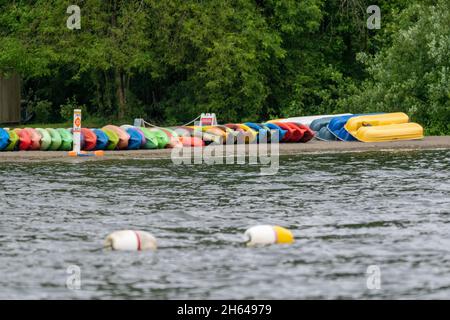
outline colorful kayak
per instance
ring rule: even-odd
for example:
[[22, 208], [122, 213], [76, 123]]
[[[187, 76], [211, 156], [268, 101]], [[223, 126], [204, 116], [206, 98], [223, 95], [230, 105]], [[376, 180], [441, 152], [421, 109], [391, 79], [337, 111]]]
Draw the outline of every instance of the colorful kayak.
[[31, 146], [32, 140], [31, 142], [31, 138], [29, 134], [26, 130], [17, 128], [13, 130], [16, 132], [19, 137], [19, 150], [24, 151], [29, 150]]
[[95, 133], [90, 129], [86, 128], [81, 128], [81, 132], [84, 138], [84, 145], [83, 150], [87, 151], [91, 151], [95, 149], [96, 147], [97, 141], [97, 137]]
[[26, 128], [22, 130], [24, 130], [27, 131], [31, 139], [31, 144], [29, 150], [40, 150], [40, 143], [41, 137], [40, 135], [35, 129], [31, 128]]
[[66, 151], [71, 151], [73, 148], [73, 139], [72, 135], [69, 130], [63, 128], [60, 128], [56, 129], [59, 134], [61, 138], [61, 145], [59, 149], [59, 150]]
[[190, 147], [201, 147], [205, 146], [205, 142], [201, 139], [197, 137], [185, 136], [180, 136], [179, 139], [183, 146]]
[[109, 141], [108, 135], [102, 130], [100, 129], [92, 129], [92, 130], [96, 135], [97, 138], [96, 143], [95, 150], [104, 150], [107, 148]]
[[102, 130], [108, 137], [108, 144], [106, 148], [106, 150], [115, 150], [117, 147], [118, 142], [119, 144], [119, 138], [118, 134], [114, 131], [107, 129], [102, 129]]
[[300, 142], [305, 143], [309, 141], [314, 138], [315, 134], [308, 126], [300, 123], [291, 122], [291, 124], [292, 124], [298, 128], [302, 133], [302, 137], [297, 141]]
[[338, 141], [337, 137], [330, 132], [327, 127], [323, 127], [316, 133], [316, 137], [318, 140], [325, 141]]
[[330, 132], [339, 140], [344, 141], [356, 141], [356, 138], [355, 138], [346, 131], [344, 127], [348, 120], [359, 115], [345, 115], [347, 116], [343, 116], [335, 117], [331, 119], [327, 127]]
[[52, 142], [51, 136], [47, 130], [40, 128], [36, 128], [35, 130], [39, 133], [40, 137], [40, 149], [41, 151], [45, 151], [48, 150]]
[[356, 137], [359, 141], [366, 142], [383, 142], [401, 140], [408, 140], [423, 139], [423, 127], [416, 123], [403, 123], [401, 124], [397, 124], [374, 126], [363, 126], [355, 133]]
[[178, 134], [173, 130], [169, 128], [159, 128], [162, 130], [168, 135], [170, 141], [168, 145], [169, 148], [181, 147], [182, 145], [182, 143], [180, 142]]
[[122, 129], [126, 130], [130, 128], [134, 129], [138, 132], [141, 137], [141, 143], [140, 147], [143, 149], [147, 141], [144, 134], [143, 133], [138, 127], [135, 127], [131, 125], [123, 125], [119, 127], [123, 128]]
[[249, 122], [244, 123], [244, 124], [253, 130], [257, 132], [257, 142], [264, 141], [268, 142], [268, 131], [261, 126], [255, 123]]
[[0, 151], [4, 150], [9, 144], [9, 135], [7, 131], [2, 128], [0, 128]]
[[245, 141], [245, 143], [252, 143], [256, 141], [257, 137], [257, 132], [253, 130], [247, 126], [243, 124], [226, 124], [225, 126], [236, 131], [241, 131], [240, 138], [240, 139], [242, 139], [237, 142]]
[[285, 135], [283, 142], [299, 142], [301, 138], [302, 140], [303, 135], [303, 131], [298, 128], [295, 124], [288, 122], [283, 122], [285, 123], [279, 122], [273, 122], [280, 127], [285, 130], [287, 130], [287, 132]]
[[18, 145], [20, 139], [17, 133], [13, 130], [7, 130], [7, 132], [9, 136], [9, 142], [4, 151], [14, 151]]
[[328, 126], [329, 122], [335, 117], [323, 117], [325, 118], [320, 118], [313, 121], [312, 121], [310, 125], [309, 124], [310, 129], [316, 132], [319, 132], [321, 128]]
[[129, 142], [128, 140], [128, 145], [127, 149], [130, 150], [135, 150], [140, 149], [142, 140], [141, 135], [136, 129], [132, 128], [129, 128], [125, 130], [128, 134], [130, 137]]
[[57, 130], [56, 130], [52, 128], [48, 128], [46, 129], [49, 134], [51, 138], [51, 143], [48, 149], [48, 150], [55, 151], [59, 149], [62, 143], [62, 140], [60, 135]]
[[324, 141], [336, 141], [337, 139], [328, 129], [327, 127], [333, 117], [326, 117], [318, 119], [317, 119], [311, 122], [310, 129], [317, 133], [315, 134], [316, 139]]
[[113, 125], [108, 125], [102, 128], [103, 129], [107, 129], [113, 131], [118, 135], [119, 139], [119, 143], [117, 144], [117, 148], [120, 149], [127, 149], [129, 140], [130, 138], [129, 134], [123, 129], [117, 126]]
[[160, 149], [164, 148], [169, 144], [170, 140], [168, 136], [163, 130], [156, 128], [147, 129], [151, 132], [154, 132], [156, 136], [158, 143], [158, 148]]
[[363, 115], [354, 117], [349, 119], [344, 126], [344, 127], [352, 136], [356, 137], [358, 131], [361, 127], [376, 126], [409, 123], [409, 118], [406, 114], [401, 112], [395, 113], [387, 113], [381, 114]]
[[264, 123], [263, 125], [270, 129], [270, 130], [274, 130], [278, 131], [278, 140], [279, 142], [282, 141], [287, 131], [288, 130], [285, 130], [273, 123]]
[[144, 135], [146, 139], [146, 144], [142, 147], [145, 149], [157, 149], [158, 147], [158, 140], [155, 132], [150, 131], [148, 128], [142, 127], [136, 127], [137, 130], [141, 131]]

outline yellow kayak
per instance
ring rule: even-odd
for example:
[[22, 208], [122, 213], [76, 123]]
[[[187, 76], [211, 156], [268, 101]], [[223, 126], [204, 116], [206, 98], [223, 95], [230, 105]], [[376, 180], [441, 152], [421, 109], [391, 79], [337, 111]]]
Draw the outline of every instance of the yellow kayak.
[[378, 126], [394, 124], [400, 124], [409, 122], [409, 118], [407, 114], [400, 112], [396, 112], [398, 113], [393, 113], [377, 114], [358, 116], [350, 118], [345, 125], [345, 129], [351, 134], [352, 134], [354, 137], [359, 128], [369, 126]]
[[416, 123], [403, 123], [401, 124], [395, 124], [375, 126], [370, 126], [360, 127], [354, 135], [357, 140], [364, 142], [380, 142], [400, 140], [406, 140], [423, 139], [423, 127]]
[[409, 117], [404, 113], [398, 112], [396, 113], [377, 114], [353, 117], [348, 120], [344, 127], [350, 134], [360, 141], [365, 142], [375, 142], [401, 140], [423, 139], [423, 128], [419, 125], [415, 123], [409, 123]]
[[242, 129], [247, 133], [250, 134], [250, 135], [247, 142], [249, 143], [254, 142], [257, 138], [258, 132], [252, 129], [246, 125], [244, 124], [237, 124], [238, 127]]

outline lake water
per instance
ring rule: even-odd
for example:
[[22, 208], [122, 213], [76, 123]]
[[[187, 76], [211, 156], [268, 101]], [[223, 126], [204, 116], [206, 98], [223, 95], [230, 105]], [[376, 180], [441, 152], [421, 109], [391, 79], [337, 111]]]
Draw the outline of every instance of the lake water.
[[[381, 152], [332, 155], [312, 155], [281, 157], [279, 174], [272, 176], [260, 176], [259, 166], [241, 165], [174, 165], [170, 161], [140, 160], [85, 162], [79, 160], [59, 163], [0, 163], [0, 299], [102, 298], [163, 299], [281, 299], [325, 298], [450, 298], [450, 151], [442, 151]], [[102, 250], [103, 241], [109, 232], [122, 229], [137, 229], [149, 231], [157, 237], [160, 246], [157, 252], [120, 252]], [[256, 224], [276, 224], [289, 228], [297, 238], [295, 244], [250, 248], [242, 244], [244, 230]], [[79, 266], [81, 273], [81, 287], [79, 291], [66, 288], [70, 265]], [[368, 266], [380, 271], [380, 289], [368, 289]]]

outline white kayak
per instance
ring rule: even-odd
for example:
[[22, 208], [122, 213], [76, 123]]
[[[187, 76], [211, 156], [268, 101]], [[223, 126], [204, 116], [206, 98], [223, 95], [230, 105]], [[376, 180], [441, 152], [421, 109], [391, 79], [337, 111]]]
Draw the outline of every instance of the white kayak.
[[280, 122], [291, 122], [300, 123], [309, 126], [313, 120], [319, 119], [327, 117], [335, 117], [347, 115], [352, 115], [349, 113], [344, 113], [346, 114], [326, 115], [318, 115], [312, 116], [294, 117], [277, 120]]

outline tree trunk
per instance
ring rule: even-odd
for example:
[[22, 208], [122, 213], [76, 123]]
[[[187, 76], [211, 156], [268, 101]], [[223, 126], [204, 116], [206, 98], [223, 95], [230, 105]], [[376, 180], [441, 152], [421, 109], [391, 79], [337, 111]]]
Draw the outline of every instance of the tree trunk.
[[126, 113], [126, 88], [125, 77], [124, 72], [120, 70], [116, 70], [115, 74], [116, 80], [116, 95], [118, 103], [119, 110], [118, 115], [119, 119], [123, 119]]

